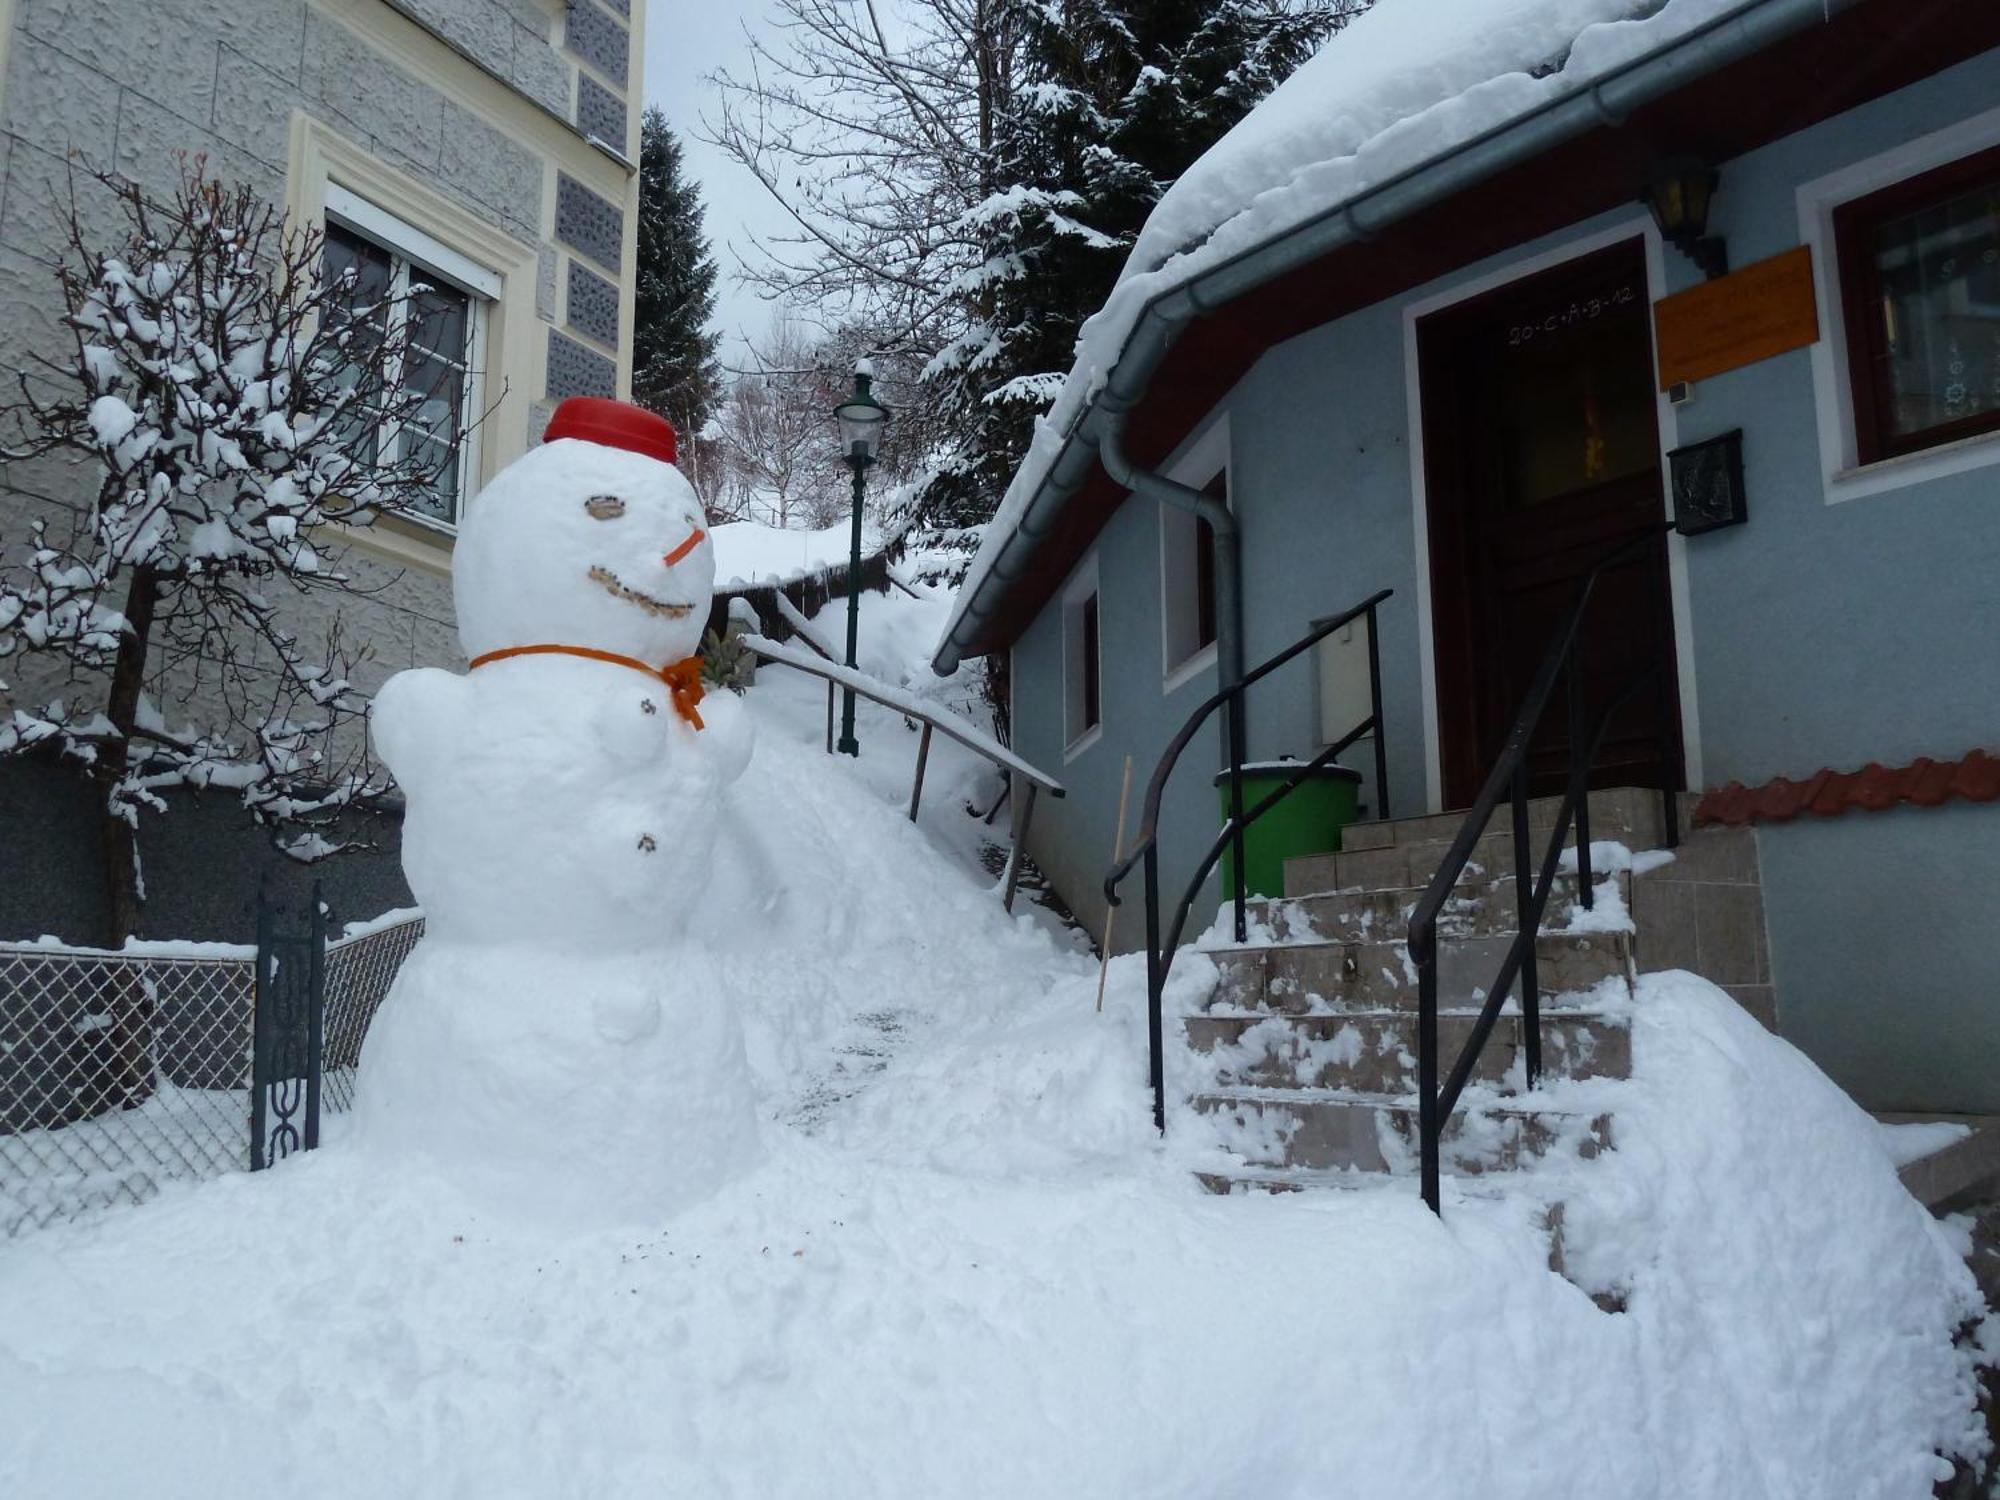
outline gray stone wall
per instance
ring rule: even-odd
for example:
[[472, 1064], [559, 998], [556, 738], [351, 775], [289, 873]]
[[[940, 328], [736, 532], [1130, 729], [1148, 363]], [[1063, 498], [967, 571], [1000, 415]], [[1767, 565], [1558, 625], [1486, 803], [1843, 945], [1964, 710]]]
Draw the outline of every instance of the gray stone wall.
[[550, 45], [556, 10], [547, 0], [389, 0], [395, 7], [440, 36], [499, 79], [503, 79], [553, 113], [567, 115], [572, 74]]
[[[538, 251], [537, 323], [509, 336], [541, 342], [554, 333], [575, 247], [556, 231], [549, 162], [307, 0], [160, 0], [106, 6], [102, 0], [19, 0], [0, 105], [0, 367], [7, 375], [67, 346], [54, 267], [61, 255], [73, 164], [110, 167], [156, 189], [172, 185], [183, 157], [200, 154], [210, 175], [248, 184], [276, 204], [285, 202], [292, 111], [306, 113]], [[548, 113], [554, 126], [622, 148], [622, 113], [634, 79], [601, 72], [606, 60], [629, 55], [629, 17], [615, 5], [573, 19], [564, 0], [380, 0]], [[357, 659], [352, 679], [366, 691], [408, 665], [460, 665], [447, 581], [350, 549], [343, 561], [359, 592], [309, 591], [286, 601], [286, 616], [311, 651], [335, 635]], [[82, 884], [58, 870], [28, 870], [29, 859], [87, 860], [91, 841], [61, 775], [2, 769], [0, 889], [14, 888], [13, 905], [0, 910], [0, 937], [87, 925]], [[157, 839], [149, 936], [215, 937], [230, 900], [166, 888], [190, 880], [234, 887], [261, 859], [262, 835], [235, 827], [242, 813], [214, 797]], [[63, 535], [93, 497], [97, 477], [87, 467], [46, 462], [0, 466], [0, 558], [13, 561], [38, 518]], [[575, 300], [573, 337], [561, 336], [594, 390], [615, 381], [618, 335], [599, 295]], [[165, 683], [169, 721], [214, 713], [214, 673], [191, 661]], [[40, 703], [65, 689], [53, 667], [10, 660], [0, 710]], [[92, 232], [115, 232], [118, 221], [101, 197], [79, 186], [75, 203]], [[385, 879], [358, 883], [388, 904], [406, 897], [392, 868]], [[14, 837], [31, 812], [53, 825], [31, 840]], [[591, 223], [620, 206], [590, 193]], [[534, 391], [532, 432], [538, 433], [550, 408]]]
[[[317, 880], [333, 913], [332, 929], [414, 903], [399, 866], [401, 820], [392, 814], [354, 815], [341, 831], [355, 846], [351, 851], [307, 866], [281, 855], [234, 798], [174, 791], [167, 797], [169, 811], [142, 817], [138, 844], [148, 892], [136, 935], [152, 940], [254, 941], [254, 903], [259, 884], [268, 881], [279, 892], [302, 892]], [[7, 832], [0, 858], [0, 942], [54, 936], [72, 945], [93, 946], [103, 941], [109, 905], [91, 788], [75, 769], [35, 758], [0, 761], [0, 826]]]
[[[204, 154], [210, 173], [249, 183], [276, 203], [285, 198], [290, 110], [299, 107], [533, 245], [544, 217], [542, 163], [536, 156], [372, 49], [360, 37], [297, 0], [162, 0], [119, 13], [119, 25], [102, 25], [103, 9], [80, 0], [22, 0], [5, 95], [5, 178], [0, 190], [0, 274], [8, 316], [0, 327], [0, 360], [11, 370], [64, 345], [53, 264], [60, 255], [71, 162], [106, 163], [143, 182], [164, 188], [175, 179], [178, 153]], [[307, 643], [324, 642], [336, 624], [346, 646], [362, 657], [356, 680], [371, 687], [399, 665], [456, 661], [448, 589], [437, 576], [395, 568], [352, 550], [345, 561], [361, 592], [349, 597], [325, 589], [302, 594], [286, 611]], [[47, 463], [0, 478], [0, 547], [18, 548], [36, 516], [64, 529], [72, 523], [58, 511], [88, 504], [95, 475], [67, 465]], [[52, 667], [21, 662], [7, 675], [22, 702], [59, 690]], [[190, 697], [183, 712], [214, 713], [212, 676], [191, 663], [172, 685]], [[114, 221], [86, 188], [79, 189], [88, 222], [110, 228]]]

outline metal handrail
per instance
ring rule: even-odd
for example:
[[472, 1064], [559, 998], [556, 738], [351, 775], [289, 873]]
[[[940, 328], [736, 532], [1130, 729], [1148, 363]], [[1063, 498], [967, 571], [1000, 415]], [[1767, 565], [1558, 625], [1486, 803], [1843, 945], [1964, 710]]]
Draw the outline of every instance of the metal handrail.
[[[1001, 878], [1003, 909], [1011, 913], [1022, 872], [1027, 838], [1037, 795], [1041, 790], [1058, 799], [1066, 795], [1062, 784], [947, 710], [924, 703], [839, 662], [808, 631], [799, 634], [814, 655], [794, 651], [759, 634], [747, 632], [737, 637], [740, 644], [758, 658], [828, 680], [830, 693], [836, 684], [922, 724], [908, 808], [909, 821], [917, 820], [934, 730], [990, 762], [1004, 774], [1010, 789], [1017, 778], [1026, 789], [1015, 804], [1007, 862]], [[829, 695], [829, 754], [831, 750], [832, 699]]]
[[[1639, 554], [1672, 528], [1660, 522], [1607, 553], [1592, 567], [1548, 649], [1490, 773], [1412, 915], [1408, 931], [1408, 951], [1419, 977], [1419, 1116], [1422, 1196], [1433, 1212], [1440, 1212], [1440, 1140], [1510, 992], [1519, 981], [1527, 1081], [1531, 1090], [1541, 1075], [1540, 1007], [1535, 945], [1572, 821], [1576, 829], [1578, 897], [1587, 910], [1593, 903], [1589, 832], [1588, 780], [1613, 715], [1642, 687], [1653, 682], [1665, 708], [1670, 687], [1663, 652], [1628, 678], [1586, 730], [1580, 673], [1574, 658], [1585, 618], [1602, 572]], [[1438, 1085], [1437, 921], [1503, 797], [1511, 797], [1518, 930], [1443, 1088]], [[1538, 870], [1530, 870], [1526, 755], [1561, 676], [1567, 675], [1570, 765], [1564, 798]], [[1679, 843], [1670, 713], [1661, 712], [1661, 750], [1664, 842], [1669, 849]]]
[[[1247, 940], [1244, 831], [1298, 787], [1366, 734], [1374, 733], [1377, 816], [1388, 817], [1387, 763], [1382, 722], [1380, 661], [1376, 626], [1378, 607], [1394, 593], [1386, 588], [1340, 614], [1314, 621], [1309, 633], [1202, 702], [1169, 744], [1149, 781], [1137, 841], [1109, 870], [1103, 883], [1107, 902], [1113, 907], [1123, 904], [1117, 889], [1137, 863], [1144, 865], [1150, 1066], [1156, 1129], [1165, 1128], [1163, 1006], [1164, 985], [1194, 900], [1226, 848], [1234, 847], [1231, 893], [1235, 942]], [[1243, 810], [1241, 705], [1248, 688], [1335, 631], [1365, 616], [1367, 620], [1371, 713], [1334, 744], [1327, 746], [1249, 810]], [[1226, 738], [1231, 811], [1178, 902], [1165, 944], [1161, 944], [1158, 854], [1158, 821], [1164, 789], [1184, 750], [1215, 709], [1228, 704], [1231, 723]]]

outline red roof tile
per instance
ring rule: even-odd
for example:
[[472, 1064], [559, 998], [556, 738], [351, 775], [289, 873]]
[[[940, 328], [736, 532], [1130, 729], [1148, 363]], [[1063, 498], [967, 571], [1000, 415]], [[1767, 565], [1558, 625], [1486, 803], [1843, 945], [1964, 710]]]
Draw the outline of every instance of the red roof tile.
[[1974, 750], [1958, 761], [1941, 763], [1925, 757], [1899, 768], [1886, 768], [1872, 762], [1857, 771], [1843, 773], [1824, 768], [1801, 782], [1779, 777], [1753, 788], [1734, 783], [1703, 792], [1692, 817], [1696, 826], [1790, 820], [1808, 812], [1825, 818], [1853, 810], [1882, 811], [1905, 803], [1931, 808], [1956, 798], [1982, 803], [2000, 801], [2000, 760], [1984, 750]]

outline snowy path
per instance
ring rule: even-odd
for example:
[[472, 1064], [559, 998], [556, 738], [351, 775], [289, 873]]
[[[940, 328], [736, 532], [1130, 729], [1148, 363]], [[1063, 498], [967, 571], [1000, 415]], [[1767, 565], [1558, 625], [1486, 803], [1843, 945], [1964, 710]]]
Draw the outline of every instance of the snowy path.
[[794, 1103], [780, 1115], [784, 1122], [810, 1134], [817, 1129], [830, 1111], [854, 1097], [889, 1066], [893, 1058], [906, 1047], [917, 1018], [909, 1010], [881, 1010], [862, 1013], [851, 1022], [851, 1035], [834, 1045], [832, 1061], [807, 1081]]
[[[1095, 1014], [1096, 967], [1030, 914], [1003, 917], [962, 804], [981, 772], [940, 761], [923, 823], [904, 821], [910, 734], [886, 713], [864, 717], [858, 765], [819, 753], [824, 699], [775, 675], [750, 696], [763, 738], [734, 804], [735, 833], [693, 930], [719, 1002], [740, 1006], [761, 1098], [763, 1164], [712, 1199], [665, 1223], [635, 1205], [630, 1229], [581, 1235], [526, 1204], [497, 1219], [424, 1164], [341, 1140], [270, 1173], [170, 1191], [150, 1205], [0, 1246], [0, 1495], [255, 1495], [435, 1497], [1305, 1497], [1632, 1500], [1924, 1500], [1940, 1446], [1967, 1434], [1970, 1368], [1948, 1345], [1971, 1288], [1946, 1237], [1900, 1189], [1877, 1130], [1806, 1063], [1697, 981], [1648, 982], [1635, 1026], [1635, 1076], [1619, 1099], [1620, 1147], [1566, 1187], [1571, 1274], [1625, 1296], [1615, 1317], [1547, 1269], [1534, 1198], [1458, 1202], [1440, 1223], [1401, 1182], [1364, 1192], [1220, 1199], [1199, 1192], [1188, 1171], [1195, 1131], [1157, 1141], [1149, 1127], [1140, 964], [1115, 961], [1103, 1015]], [[854, 1049], [871, 1035], [891, 1044], [881, 1069]]]

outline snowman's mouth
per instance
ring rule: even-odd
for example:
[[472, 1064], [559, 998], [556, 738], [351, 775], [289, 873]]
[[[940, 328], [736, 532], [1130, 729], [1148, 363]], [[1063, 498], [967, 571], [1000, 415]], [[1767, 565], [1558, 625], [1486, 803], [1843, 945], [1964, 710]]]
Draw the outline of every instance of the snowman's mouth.
[[693, 605], [672, 603], [657, 599], [624, 583], [608, 569], [594, 564], [588, 571], [589, 578], [615, 597], [637, 606], [650, 614], [671, 618], [682, 618], [692, 612]]

